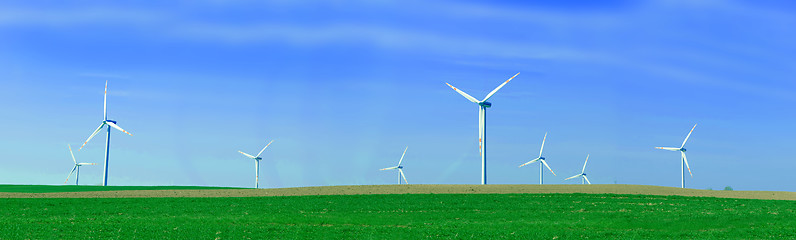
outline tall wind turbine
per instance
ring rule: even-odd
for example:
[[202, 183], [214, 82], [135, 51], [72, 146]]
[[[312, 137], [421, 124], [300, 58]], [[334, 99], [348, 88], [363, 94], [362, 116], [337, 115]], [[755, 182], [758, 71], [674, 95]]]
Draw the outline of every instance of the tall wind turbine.
[[486, 109], [491, 107], [493, 105], [489, 102], [486, 101], [511, 80], [519, 74], [519, 72], [513, 76], [500, 85], [487, 95], [484, 99], [480, 101], [464, 92], [458, 89], [447, 83], [447, 85], [470, 101], [479, 105], [479, 151], [481, 156], [482, 170], [481, 184], [487, 184], [486, 167]]
[[267, 144], [256, 156], [253, 156], [249, 154], [239, 151], [242, 154], [250, 158], [255, 160], [255, 167], [256, 175], [255, 188], [259, 188], [259, 161], [263, 159], [260, 156], [263, 152], [273, 141], [273, 140]]
[[401, 178], [407, 185], [408, 183], [402, 170], [403, 166], [401, 166], [402, 161], [408, 148], [408, 146], [407, 146], [400, 159], [398, 164], [396, 166], [385, 168], [379, 169], [382, 170], [388, 170], [397, 169], [399, 173], [399, 179], [398, 183], [400, 186], [401, 182]]
[[99, 127], [92, 133], [80, 148], [79, 151], [96, 135], [101, 131], [103, 127], [108, 126], [107, 130], [106, 143], [105, 158], [104, 163], [103, 186], [107, 186], [108, 165], [109, 155], [110, 139], [111, 127], [123, 132], [131, 136], [133, 135], [126, 131], [117, 125], [116, 124], [117, 122], [113, 120], [109, 120], [107, 116], [107, 90], [108, 82], [106, 81], [104, 96], [104, 109], [103, 107], [104, 115], [103, 120]]
[[696, 123], [692, 128], [691, 130], [686, 137], [681, 146], [681, 147], [677, 148], [671, 147], [656, 147], [656, 149], [661, 149], [671, 151], [679, 151], [681, 154], [681, 188], [685, 188], [685, 184], [684, 171], [685, 171], [684, 164], [687, 168], [692, 178], [693, 178], [693, 175], [687, 161], [686, 154], [685, 155], [686, 150], [684, 147], [691, 134], [696, 126]]
[[589, 158], [589, 156], [587, 153], [587, 157], [585, 162], [584, 163], [581, 174], [578, 174], [568, 178], [564, 179], [565, 181], [568, 180], [578, 177], [581, 177], [582, 179], [582, 184], [586, 184], [584, 183], [584, 179], [586, 183], [591, 184], [587, 177], [586, 176], [585, 172], [585, 168]]
[[545, 135], [543, 139], [542, 145], [540, 149], [539, 157], [538, 157], [523, 164], [518, 167], [522, 167], [529, 164], [537, 162], [540, 162], [540, 185], [543, 184], [543, 165], [546, 167], [556, 176], [556, 175], [546, 162], [544, 156], [543, 158], [542, 153], [545, 141], [546, 141], [546, 137], [547, 133], [545, 133]]
[[80, 185], [78, 184], [79, 178], [79, 168], [80, 166], [89, 165], [96, 165], [96, 163], [77, 163], [71, 148], [71, 145], [68, 145], [70, 153], [71, 156], [75, 165], [66, 179], [64, 183], [68, 182], [69, 177], [71, 177], [71, 175], [77, 171], [76, 177], [75, 180], [75, 185]]

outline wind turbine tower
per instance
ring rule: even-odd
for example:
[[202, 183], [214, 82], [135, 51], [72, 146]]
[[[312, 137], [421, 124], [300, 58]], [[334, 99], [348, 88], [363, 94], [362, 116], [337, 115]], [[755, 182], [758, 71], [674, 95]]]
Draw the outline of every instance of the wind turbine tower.
[[80, 166], [91, 165], [96, 165], [96, 163], [77, 163], [71, 148], [71, 145], [68, 145], [70, 153], [71, 156], [75, 165], [67, 177], [64, 183], [68, 182], [69, 177], [76, 171], [75, 185], [79, 185], [79, 168]]
[[398, 183], [400, 186], [401, 182], [401, 178], [407, 185], [408, 183], [402, 170], [403, 166], [401, 164], [404, 157], [407, 149], [408, 149], [408, 146], [407, 146], [400, 159], [398, 165], [391, 167], [383, 168], [379, 170], [388, 170], [397, 169], [399, 173], [399, 179]]
[[107, 116], [107, 90], [108, 82], [106, 81], [104, 96], [104, 116], [100, 126], [96, 129], [84, 143], [80, 148], [79, 151], [96, 135], [101, 131], [103, 127], [108, 126], [107, 131], [105, 156], [104, 165], [103, 182], [103, 186], [107, 186], [108, 167], [110, 139], [111, 127], [123, 132], [131, 136], [133, 135], [126, 131], [117, 125], [116, 124], [117, 122], [113, 120], [109, 120]]
[[547, 134], [546, 132], [540, 149], [539, 157], [538, 157], [523, 164], [518, 167], [520, 167], [537, 162], [540, 162], [540, 178], [539, 185], [543, 184], [543, 166], [547, 167], [548, 170], [556, 176], [556, 175], [546, 162], [544, 157], [542, 155], [544, 144], [546, 140], [546, 136]]
[[690, 175], [693, 179], [693, 175], [689, 166], [688, 165], [686, 154], [685, 155], [686, 150], [684, 147], [691, 134], [697, 125], [695, 124], [692, 128], [691, 130], [686, 137], [681, 146], [681, 147], [677, 148], [673, 147], [656, 147], [656, 149], [668, 150], [669, 151], [679, 151], [681, 154], [681, 172], [680, 170], [681, 176], [681, 188], [685, 188], [685, 181], [684, 174], [685, 168], [687, 168]]
[[484, 99], [480, 101], [466, 93], [447, 83], [445, 84], [447, 85], [470, 101], [479, 105], [479, 150], [481, 157], [482, 169], [481, 184], [483, 185], [487, 184], [486, 161], [486, 109], [491, 107], [493, 105], [489, 102], [486, 101], [511, 80], [519, 74], [519, 72], [513, 76], [500, 85], [487, 95]]
[[565, 181], [568, 180], [579, 177], [581, 177], [582, 183], [583, 184], [587, 183], [590, 184], [591, 184], [587, 177], [586, 176], [585, 172], [585, 168], [589, 158], [589, 156], [587, 153], [587, 157], [585, 162], [584, 163], [581, 174], [578, 174], [568, 178], [564, 179]]
[[259, 163], [262, 159], [260, 156], [263, 152], [273, 141], [273, 140], [267, 144], [256, 156], [253, 156], [244, 152], [240, 151], [239, 152], [244, 155], [254, 160], [255, 160], [255, 169], [256, 173], [255, 184], [255, 188], [259, 188]]

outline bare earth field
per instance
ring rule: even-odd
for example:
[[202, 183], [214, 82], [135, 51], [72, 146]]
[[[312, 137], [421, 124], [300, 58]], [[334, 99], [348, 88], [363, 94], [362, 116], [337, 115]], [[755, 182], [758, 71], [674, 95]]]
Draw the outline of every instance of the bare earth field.
[[222, 189], [200, 190], [139, 190], [117, 191], [66, 192], [46, 193], [28, 193], [0, 192], [0, 198], [157, 198], [180, 197], [245, 197], [278, 196], [333, 195], [401, 194], [497, 194], [520, 193], [576, 193], [599, 194], [624, 194], [707, 197], [776, 200], [796, 200], [796, 192], [758, 191], [728, 191], [685, 189], [670, 187], [634, 185], [610, 184], [608, 185], [372, 185], [287, 188], [263, 189]]

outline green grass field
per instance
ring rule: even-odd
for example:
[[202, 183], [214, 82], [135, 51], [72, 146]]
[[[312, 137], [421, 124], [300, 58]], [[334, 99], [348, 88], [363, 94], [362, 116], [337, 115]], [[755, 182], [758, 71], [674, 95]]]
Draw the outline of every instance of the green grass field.
[[190, 190], [213, 189], [235, 189], [237, 188], [217, 187], [182, 186], [90, 186], [84, 185], [80, 186], [74, 185], [0, 185], [0, 192], [10, 192], [33, 193], [67, 192], [101, 191], [116, 191], [139, 190]]
[[434, 238], [472, 239], [577, 239], [584, 238], [609, 239], [796, 239], [796, 201], [735, 199], [696, 197], [594, 194], [395, 194], [391, 195], [352, 195], [216, 198], [44, 198], [0, 199], [0, 239], [111, 239], [336, 239], [411, 239]]

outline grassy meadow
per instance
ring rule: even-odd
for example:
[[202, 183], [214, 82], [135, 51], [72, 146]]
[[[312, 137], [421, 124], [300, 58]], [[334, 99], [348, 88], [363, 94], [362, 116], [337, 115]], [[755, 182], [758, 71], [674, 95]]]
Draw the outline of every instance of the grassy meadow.
[[576, 239], [585, 238], [608, 239], [796, 239], [796, 201], [697, 197], [574, 193], [570, 194], [406, 194], [295, 196], [217, 198], [7, 198], [0, 201], [0, 239], [107, 239], [111, 238], [132, 239], [419, 239], [427, 238], [478, 239]]

